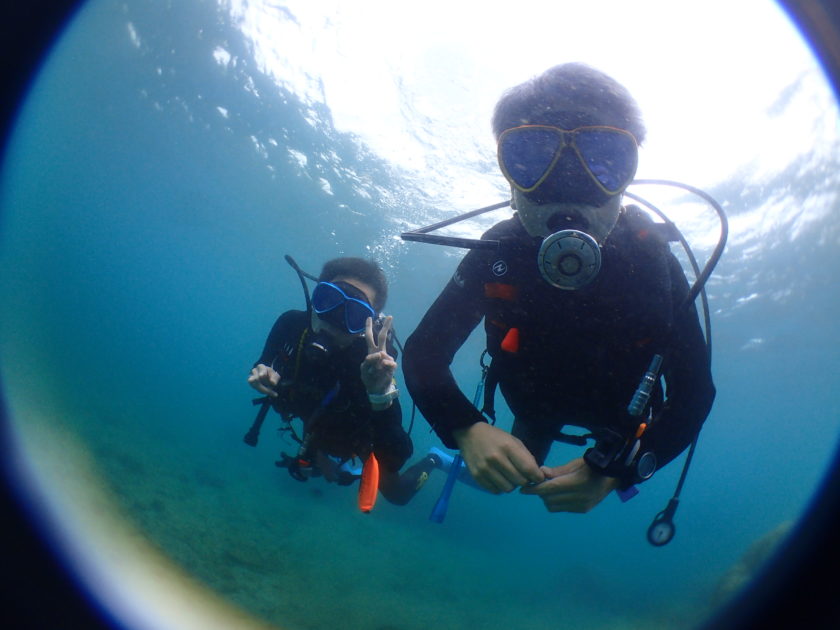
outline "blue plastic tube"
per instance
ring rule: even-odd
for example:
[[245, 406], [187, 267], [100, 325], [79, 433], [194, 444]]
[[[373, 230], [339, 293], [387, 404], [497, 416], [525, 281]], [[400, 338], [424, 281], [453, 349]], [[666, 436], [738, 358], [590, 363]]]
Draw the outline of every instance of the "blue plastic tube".
[[441, 493], [429, 517], [429, 520], [436, 523], [443, 523], [448, 509], [449, 501], [463, 464], [463, 458], [458, 453], [454, 458], [450, 467], [446, 481]]

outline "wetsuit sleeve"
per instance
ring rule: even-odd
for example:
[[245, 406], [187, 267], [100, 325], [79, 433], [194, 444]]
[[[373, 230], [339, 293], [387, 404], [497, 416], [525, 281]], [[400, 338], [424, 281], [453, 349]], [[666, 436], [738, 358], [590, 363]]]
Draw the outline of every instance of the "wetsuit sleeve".
[[715, 394], [710, 365], [710, 360], [695, 305], [681, 306], [689, 291], [688, 283], [676, 258], [671, 256], [669, 261], [672, 290], [672, 298], [675, 310], [673, 334], [663, 369], [667, 398], [660, 417], [642, 437], [641, 451], [650, 450], [656, 454], [658, 469], [671, 461], [685, 449], [699, 432], [711, 409]]
[[279, 316], [272, 327], [267, 338], [260, 356], [254, 365], [262, 364], [270, 366], [278, 355], [296, 327], [295, 324], [299, 324], [301, 312], [297, 311], [287, 311]]
[[452, 374], [450, 366], [456, 353], [482, 318], [481, 303], [482, 284], [474, 271], [478, 262], [477, 252], [471, 251], [463, 260], [455, 274], [429, 309], [412, 335], [406, 340], [403, 367], [407, 388], [418, 408], [445, 445], [450, 448], [457, 448], [452, 432], [485, 419], [460, 390]]
[[371, 410], [371, 420], [374, 430], [373, 449], [381, 466], [387, 470], [394, 472], [398, 472], [413, 453], [413, 446], [410, 438], [402, 426], [402, 413], [401, 406], [398, 400], [394, 400], [392, 404], [386, 409], [377, 411]]

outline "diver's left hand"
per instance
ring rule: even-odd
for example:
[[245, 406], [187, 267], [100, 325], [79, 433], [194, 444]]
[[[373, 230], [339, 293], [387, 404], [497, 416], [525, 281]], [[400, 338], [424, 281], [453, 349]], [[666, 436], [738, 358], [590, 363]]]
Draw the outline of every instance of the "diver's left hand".
[[547, 479], [538, 484], [521, 488], [521, 494], [536, 495], [541, 498], [549, 512], [566, 512], [587, 513], [598, 504], [613, 490], [619, 486], [619, 479], [600, 475], [585, 463], [581, 456], [563, 465], [551, 468], [542, 465], [541, 469]]
[[367, 343], [368, 353], [360, 367], [360, 376], [368, 394], [383, 394], [389, 391], [397, 365], [396, 360], [387, 353], [387, 338], [392, 325], [393, 316], [386, 316], [383, 325], [376, 339], [374, 339], [372, 317], [366, 320], [365, 336]]

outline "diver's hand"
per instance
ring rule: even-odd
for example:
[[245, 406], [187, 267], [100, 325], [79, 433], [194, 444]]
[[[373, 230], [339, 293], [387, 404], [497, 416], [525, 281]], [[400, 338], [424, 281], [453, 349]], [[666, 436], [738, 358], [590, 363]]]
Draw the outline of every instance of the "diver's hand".
[[483, 488], [495, 494], [510, 492], [519, 486], [524, 486], [529, 483], [538, 483], [544, 481], [544, 474], [531, 453], [520, 440], [509, 433], [484, 422], [478, 422], [466, 428], [454, 431], [453, 436], [472, 476]]
[[372, 317], [366, 320], [365, 336], [367, 343], [368, 353], [360, 367], [361, 379], [368, 394], [384, 394], [390, 389], [397, 365], [396, 361], [387, 353], [387, 338], [392, 325], [393, 317], [387, 316], [376, 339], [374, 339]]
[[247, 380], [249, 384], [258, 391], [274, 399], [278, 395], [276, 388], [280, 381], [280, 374], [270, 367], [263, 364], [259, 364], [251, 370]]
[[537, 485], [521, 488], [521, 494], [535, 495], [541, 498], [549, 512], [566, 512], [587, 513], [598, 504], [613, 490], [619, 486], [619, 479], [604, 476], [596, 472], [581, 457], [572, 460], [564, 465], [552, 468], [542, 466], [541, 470], [545, 476], [545, 481]]

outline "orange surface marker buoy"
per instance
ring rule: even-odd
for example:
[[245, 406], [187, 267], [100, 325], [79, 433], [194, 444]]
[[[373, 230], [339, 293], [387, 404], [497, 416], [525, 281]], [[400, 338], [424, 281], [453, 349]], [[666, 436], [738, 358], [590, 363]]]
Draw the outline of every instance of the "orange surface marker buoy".
[[358, 496], [358, 505], [360, 510], [365, 513], [369, 513], [373, 508], [377, 498], [380, 473], [378, 461], [373, 452], [371, 452], [363, 467]]

